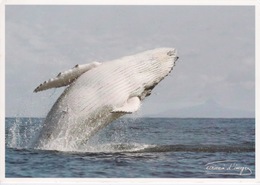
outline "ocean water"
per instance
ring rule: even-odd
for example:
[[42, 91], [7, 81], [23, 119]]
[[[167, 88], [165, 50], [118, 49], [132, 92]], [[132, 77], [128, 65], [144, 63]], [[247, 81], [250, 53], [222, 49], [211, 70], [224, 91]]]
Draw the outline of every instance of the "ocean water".
[[255, 178], [255, 119], [232, 119], [166, 118], [123, 118], [114, 122], [99, 132], [89, 140], [86, 146], [80, 151], [58, 151], [42, 150], [30, 148], [30, 143], [33, 142], [35, 136], [40, 130], [43, 119], [39, 118], [6, 118], [6, 155], [5, 157], [6, 177], [19, 178], [23, 177], [48, 178], [60, 178], [64, 177], [77, 178], [187, 178]]

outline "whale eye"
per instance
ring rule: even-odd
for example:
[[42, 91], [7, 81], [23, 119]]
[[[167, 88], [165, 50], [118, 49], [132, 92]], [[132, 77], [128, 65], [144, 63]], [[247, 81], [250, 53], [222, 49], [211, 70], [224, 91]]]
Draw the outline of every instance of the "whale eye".
[[176, 51], [172, 50], [166, 53], [168, 54], [166, 55], [171, 56], [175, 54], [175, 52]]

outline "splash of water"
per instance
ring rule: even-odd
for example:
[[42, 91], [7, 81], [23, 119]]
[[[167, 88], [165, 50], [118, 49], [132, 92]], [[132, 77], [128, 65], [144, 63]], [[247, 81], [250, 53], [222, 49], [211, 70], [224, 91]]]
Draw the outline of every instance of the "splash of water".
[[[200, 145], [200, 146], [191, 144], [189, 145], [182, 145], [178, 144], [168, 145], [156, 145], [140, 143], [135, 142], [127, 137], [127, 132], [129, 132], [129, 125], [133, 120], [126, 120], [118, 120], [117, 124], [115, 124], [106, 129], [104, 129], [99, 133], [94, 136], [87, 142], [79, 146], [81, 147], [69, 148], [63, 147], [62, 143], [56, 143], [59, 151], [67, 152], [86, 153], [142, 153], [165, 152], [205, 152], [209, 153], [222, 152], [254, 152], [255, 150], [254, 143], [244, 143], [237, 145]], [[22, 118], [14, 118], [7, 121], [6, 138], [6, 146], [10, 148], [25, 149], [32, 149], [31, 144], [35, 137], [42, 127], [42, 119]], [[131, 138], [134, 138], [135, 136], [131, 134]], [[137, 135], [140, 133], [136, 133]]]
[[[136, 143], [131, 141], [126, 136], [125, 138], [129, 121], [124, 119], [117, 121], [120, 123], [115, 126], [109, 129], [105, 129], [93, 136], [89, 141], [78, 146], [70, 147], [63, 147], [66, 146], [63, 142], [59, 142], [59, 140], [55, 141], [52, 146], [47, 147], [43, 148], [35, 148], [33, 149], [48, 150], [55, 150], [67, 152], [131, 152], [135, 151], [142, 150], [150, 146], [151, 145]], [[32, 149], [32, 144], [37, 137], [42, 127], [43, 119], [21, 118], [16, 118], [9, 121], [9, 126], [6, 131], [7, 131], [6, 138], [6, 146], [10, 148], [27, 149]], [[139, 118], [134, 117], [131, 121]]]
[[34, 122], [36, 121], [31, 118], [16, 118], [11, 120], [10, 121], [11, 126], [7, 130], [6, 143], [7, 147], [14, 148], [30, 148], [31, 144], [32, 140], [33, 141], [35, 133], [39, 132], [40, 128], [41, 130], [42, 125]]

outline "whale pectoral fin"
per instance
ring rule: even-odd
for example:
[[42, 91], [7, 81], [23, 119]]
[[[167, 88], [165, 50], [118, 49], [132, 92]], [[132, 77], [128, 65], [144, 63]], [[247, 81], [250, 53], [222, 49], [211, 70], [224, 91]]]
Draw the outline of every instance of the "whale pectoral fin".
[[55, 88], [69, 85], [70, 84], [81, 75], [86, 72], [96, 67], [102, 63], [96, 62], [92, 62], [92, 63], [80, 65], [77, 65], [71, 69], [68, 70], [60, 73], [54, 78], [48, 79], [50, 80], [45, 81], [37, 87], [34, 91], [35, 92], [46, 90], [51, 88]]
[[127, 100], [127, 101], [122, 107], [116, 108], [113, 110], [112, 109], [112, 113], [126, 113], [130, 114], [137, 111], [140, 107], [141, 106], [141, 102], [139, 98], [137, 97], [133, 97]]

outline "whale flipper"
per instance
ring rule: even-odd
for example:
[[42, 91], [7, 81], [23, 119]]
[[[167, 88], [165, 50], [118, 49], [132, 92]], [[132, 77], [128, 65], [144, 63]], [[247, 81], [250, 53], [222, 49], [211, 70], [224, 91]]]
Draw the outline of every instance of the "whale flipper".
[[46, 90], [52, 88], [56, 88], [69, 85], [70, 84], [81, 75], [86, 72], [96, 67], [102, 63], [96, 62], [92, 62], [92, 63], [80, 65], [77, 65], [71, 69], [68, 70], [60, 73], [54, 78], [48, 79], [50, 80], [45, 81], [37, 87], [34, 91], [35, 92]]
[[133, 97], [127, 100], [127, 101], [122, 107], [116, 108], [113, 110], [112, 109], [112, 113], [126, 113], [130, 114], [137, 111], [140, 107], [141, 106], [141, 102], [139, 98], [137, 97]]

